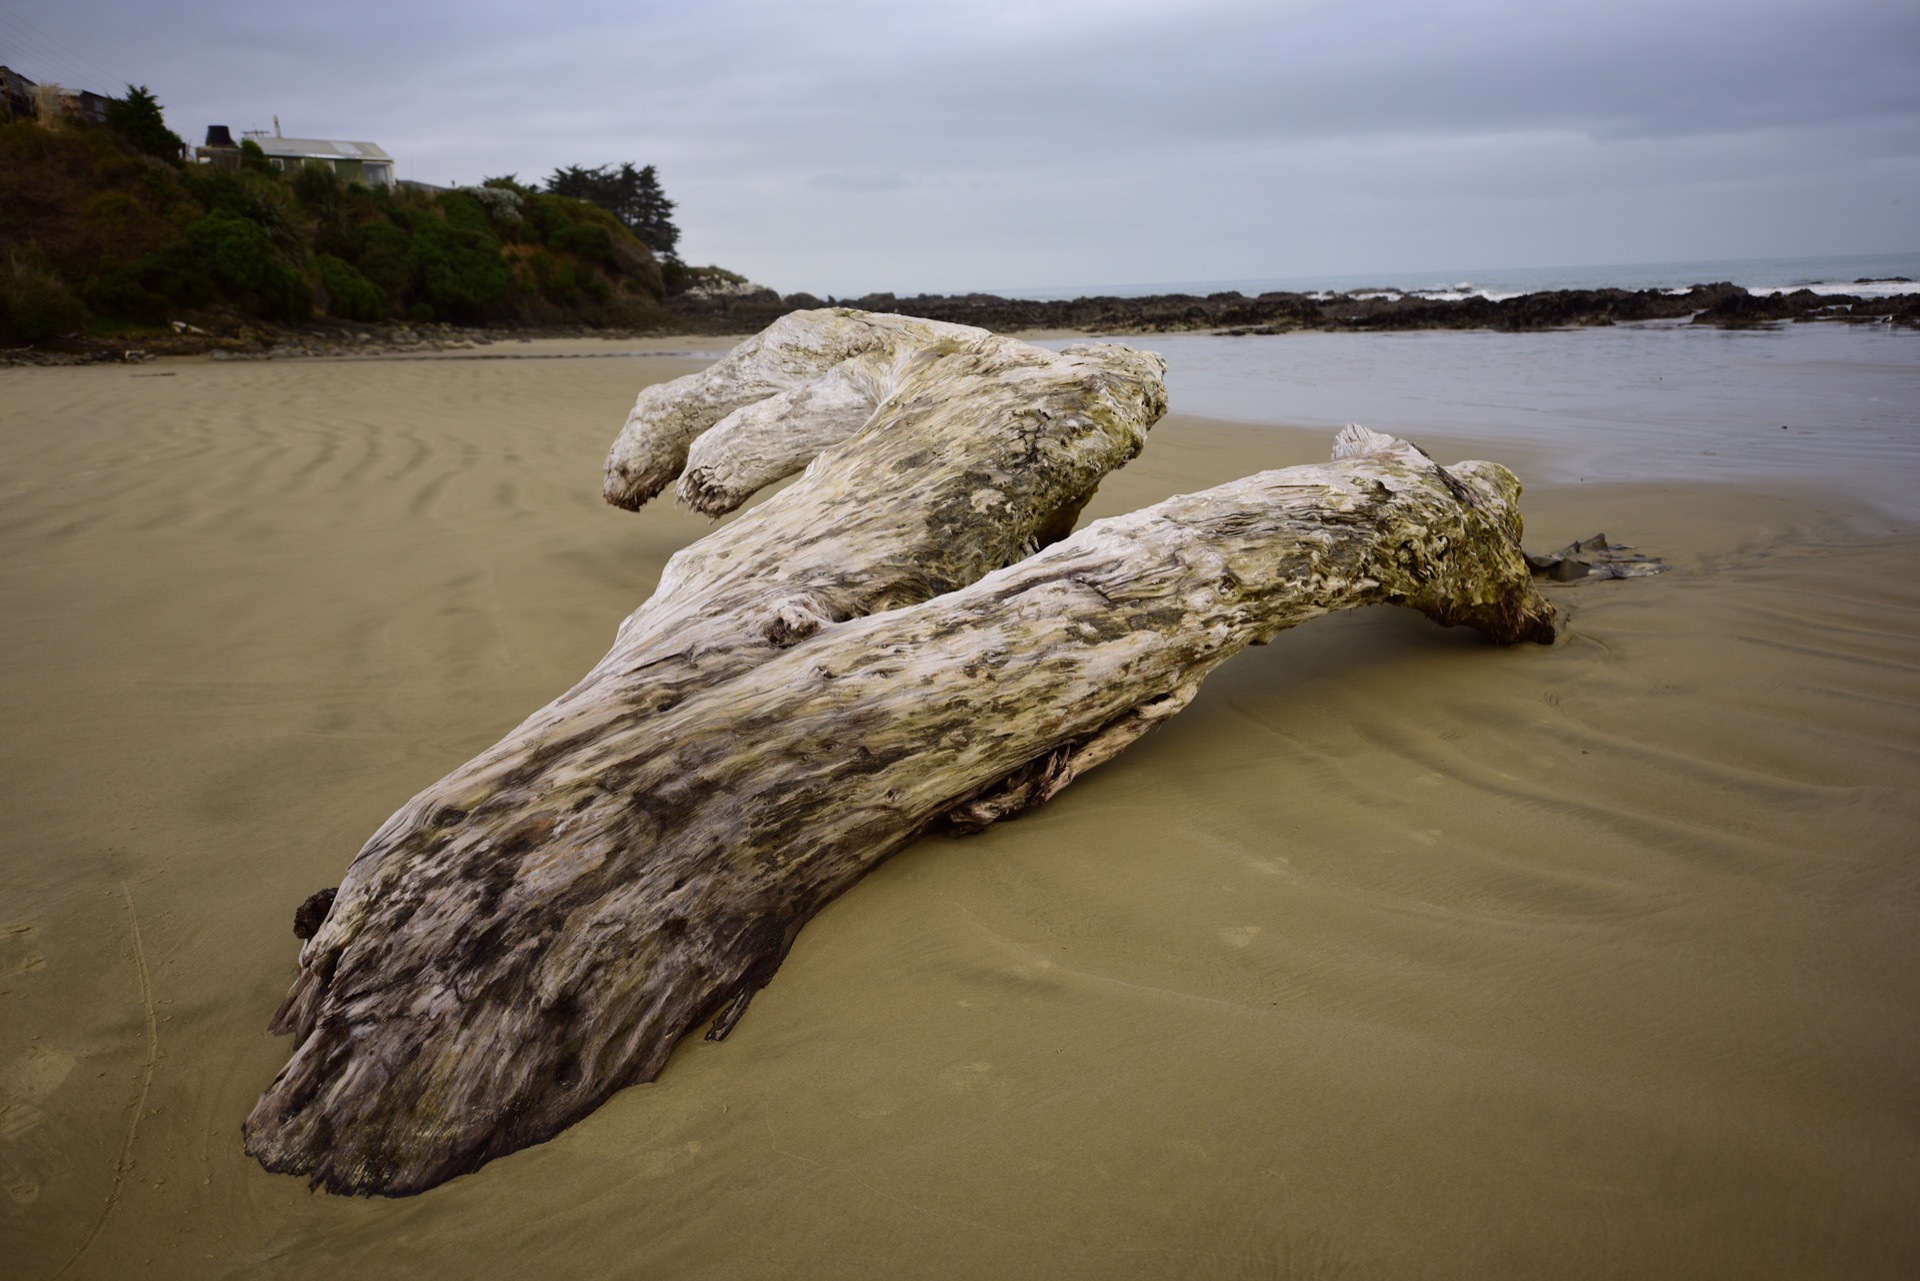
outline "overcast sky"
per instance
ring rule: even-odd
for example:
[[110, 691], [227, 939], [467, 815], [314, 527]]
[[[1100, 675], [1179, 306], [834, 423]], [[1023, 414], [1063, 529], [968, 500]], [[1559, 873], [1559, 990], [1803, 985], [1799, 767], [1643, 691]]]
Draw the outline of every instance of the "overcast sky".
[[1920, 250], [1920, 4], [1912, 0], [1054, 0], [675, 0], [583, 0], [552, 6], [490, 0], [278, 4], [260, 0], [0, 0], [0, 60], [28, 77], [116, 93], [129, 81], [152, 87], [176, 131], [198, 143], [210, 122], [310, 136], [376, 141], [397, 157], [401, 176], [448, 185], [511, 172], [535, 180], [564, 164], [653, 163], [677, 209], [685, 259], [727, 265], [777, 289], [826, 295], [1271, 278], [1312, 275]]

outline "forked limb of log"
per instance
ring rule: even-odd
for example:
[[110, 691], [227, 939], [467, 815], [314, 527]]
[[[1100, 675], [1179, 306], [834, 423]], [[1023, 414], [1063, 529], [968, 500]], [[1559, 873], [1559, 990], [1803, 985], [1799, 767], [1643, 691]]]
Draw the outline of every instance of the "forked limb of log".
[[[1389, 600], [1506, 641], [1552, 639], [1552, 620], [1519, 549], [1518, 482], [1492, 463], [1441, 468], [1410, 444], [1349, 427], [1329, 464], [1269, 472], [1094, 525], [1053, 545], [1103, 473], [1131, 455], [1163, 405], [1157, 359], [1107, 347], [1061, 356], [973, 337], [930, 355], [896, 340], [874, 410], [850, 429], [841, 391], [819, 399], [841, 426], [795, 425], [836, 440], [787, 491], [674, 558], [656, 595], [624, 624], [614, 649], [581, 684], [403, 809], [361, 851], [314, 938], [275, 1026], [296, 1036], [292, 1059], [246, 1121], [247, 1147], [266, 1164], [337, 1191], [409, 1194], [560, 1131], [623, 1086], [656, 1076], [678, 1038], [705, 1018], [722, 1037], [778, 966], [803, 923], [871, 868], [932, 827], [975, 828], [1041, 802], [1187, 704], [1207, 672], [1243, 647], [1326, 611]], [[765, 440], [778, 426], [695, 381], [653, 402], [662, 433], [723, 459], [728, 433]], [[785, 387], [783, 415], [805, 419], [807, 400]]]
[[[605, 471], [604, 497], [614, 506], [636, 509], [679, 478], [681, 499], [707, 515], [728, 512], [762, 487], [797, 471], [816, 455], [865, 426], [880, 405], [907, 389], [925, 401], [982, 395], [982, 388], [949, 385], [988, 370], [1004, 392], [969, 409], [986, 421], [996, 412], [1018, 410], [1019, 370], [1046, 370], [1052, 353], [975, 327], [840, 308], [791, 312], [699, 374], [643, 389], [610, 451]], [[1163, 373], [1159, 358], [1129, 352], [1129, 360], [1151, 362]]]

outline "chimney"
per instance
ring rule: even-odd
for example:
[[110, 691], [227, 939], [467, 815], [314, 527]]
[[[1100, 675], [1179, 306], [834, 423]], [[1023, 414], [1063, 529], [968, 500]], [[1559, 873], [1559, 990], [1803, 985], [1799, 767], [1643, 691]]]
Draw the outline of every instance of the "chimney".
[[236, 171], [241, 167], [242, 154], [238, 145], [234, 141], [227, 125], [210, 125], [207, 129], [205, 143], [194, 151], [194, 158], [197, 162], [211, 164], [220, 169]]

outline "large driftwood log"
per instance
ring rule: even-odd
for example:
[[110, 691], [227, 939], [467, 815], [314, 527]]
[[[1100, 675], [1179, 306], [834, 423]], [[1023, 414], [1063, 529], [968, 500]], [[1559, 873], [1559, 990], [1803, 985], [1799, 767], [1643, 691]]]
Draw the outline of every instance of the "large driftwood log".
[[678, 1038], [704, 1018], [722, 1038], [779, 965], [801, 925], [874, 866], [932, 827], [968, 831], [1042, 802], [1185, 705], [1209, 670], [1245, 646], [1327, 611], [1389, 600], [1506, 641], [1552, 639], [1552, 610], [1534, 591], [1519, 545], [1518, 481], [1486, 462], [1443, 469], [1408, 443], [1349, 427], [1329, 464], [1265, 473], [1063, 535], [1103, 474], [1134, 455], [1164, 406], [1158, 358], [1104, 345], [1055, 354], [965, 328], [839, 311], [792, 315], [708, 373], [645, 393], [608, 462], [609, 500], [636, 506], [678, 476], [691, 502], [719, 511], [822, 451], [789, 489], [673, 558], [655, 595], [623, 624], [613, 650], [583, 681], [477, 759], [411, 800], [363, 848], [301, 957], [300, 975], [273, 1025], [297, 1038], [292, 1058], [245, 1122], [247, 1148], [266, 1164], [337, 1191], [409, 1194], [560, 1131], [623, 1086], [655, 1077]]

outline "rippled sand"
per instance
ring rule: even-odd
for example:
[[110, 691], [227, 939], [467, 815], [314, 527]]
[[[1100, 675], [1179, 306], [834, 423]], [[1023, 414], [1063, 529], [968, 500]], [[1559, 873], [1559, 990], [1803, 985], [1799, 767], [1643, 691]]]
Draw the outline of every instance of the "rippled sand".
[[[1551, 588], [1572, 619], [1561, 645], [1505, 651], [1384, 608], [1322, 620], [1232, 662], [1180, 718], [1034, 815], [963, 842], [923, 841], [817, 918], [728, 1043], [684, 1045], [658, 1084], [629, 1090], [565, 1135], [410, 1201], [340, 1200], [262, 1171], [239, 1151], [239, 1123], [288, 1050], [262, 1031], [294, 971], [290, 915], [402, 801], [578, 677], [701, 521], [665, 506], [627, 515], [599, 502], [599, 460], [640, 383], [698, 367], [663, 358], [262, 363], [0, 371], [0, 787], [0, 1275], [21, 1276], [1322, 1277], [1910, 1277], [1920, 1248], [1920, 541], [1829, 496], [1691, 486], [1531, 488], [1528, 543], [1542, 549], [1600, 530], [1672, 559], [1666, 577]], [[1095, 513], [1326, 453], [1326, 433], [1172, 418]]]

